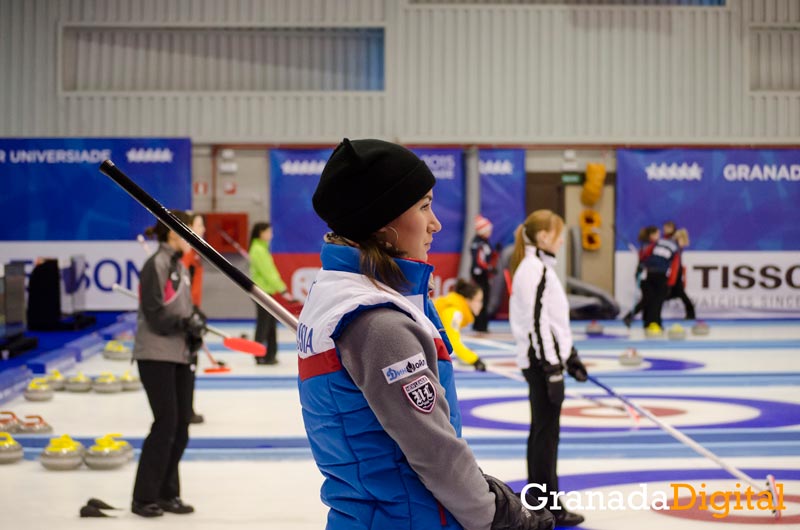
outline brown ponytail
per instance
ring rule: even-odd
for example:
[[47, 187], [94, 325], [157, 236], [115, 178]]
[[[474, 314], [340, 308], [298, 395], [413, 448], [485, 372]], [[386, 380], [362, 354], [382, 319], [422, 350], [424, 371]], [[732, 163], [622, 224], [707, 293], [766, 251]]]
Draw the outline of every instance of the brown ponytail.
[[543, 231], [547, 232], [555, 228], [560, 233], [564, 226], [564, 221], [558, 214], [546, 209], [533, 211], [518, 228], [515, 232], [514, 250], [509, 265], [512, 277], [525, 255], [526, 236], [529, 244], [536, 245], [538, 232]]
[[515, 231], [514, 244], [514, 249], [509, 263], [509, 267], [512, 277], [515, 273], [517, 268], [523, 259], [525, 251], [524, 248], [525, 245], [523, 235], [524, 225], [520, 224]]
[[[168, 239], [168, 235], [170, 231], [169, 227], [159, 220], [154, 226], [149, 227], [144, 231], [144, 235], [149, 238], [155, 237], [160, 242], [166, 242]], [[174, 210], [168, 210], [183, 223], [187, 225], [191, 224], [192, 217], [183, 210]]]
[[325, 241], [329, 243], [350, 246], [358, 249], [360, 254], [359, 271], [378, 287], [377, 282], [381, 282], [396, 290], [400, 290], [409, 284], [407, 279], [393, 258], [403, 258], [405, 253], [391, 247], [387, 248], [384, 242], [373, 235], [359, 241], [353, 241], [330, 231], [325, 237]]
[[401, 290], [403, 287], [408, 285], [408, 281], [398, 265], [393, 258], [403, 257], [404, 253], [391, 249], [385, 248], [384, 244], [373, 236], [363, 241], [358, 242], [360, 249], [360, 271], [374, 283], [378, 281], [382, 282], [396, 290]]

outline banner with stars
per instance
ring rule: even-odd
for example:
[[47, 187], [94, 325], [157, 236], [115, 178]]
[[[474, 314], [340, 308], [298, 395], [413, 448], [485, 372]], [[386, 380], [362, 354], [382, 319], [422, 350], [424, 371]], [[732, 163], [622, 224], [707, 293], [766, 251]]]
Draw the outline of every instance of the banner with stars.
[[[271, 246], [272, 253], [305, 253], [318, 254], [322, 246], [324, 234], [330, 230], [322, 220], [315, 214], [311, 200], [323, 169], [333, 149], [273, 149], [269, 151], [270, 163], [270, 175], [271, 221], [273, 225], [273, 238]], [[260, 220], [252, 219], [250, 224]]]
[[800, 202], [800, 149], [762, 150], [751, 149], [711, 150], [700, 149], [626, 150], [617, 151], [616, 250], [627, 250], [629, 242], [635, 244], [639, 229], [648, 225], [660, 226], [669, 219], [689, 231], [692, 248], [696, 250], [753, 251], [800, 250], [800, 223], [788, 221], [797, 218], [797, 206]]
[[[330, 230], [313, 210], [312, 197], [325, 164], [332, 153], [332, 149], [272, 149], [269, 154], [270, 162], [271, 221], [273, 226], [272, 254], [281, 276], [294, 297], [303, 301], [320, 265], [319, 256], [324, 234]], [[437, 181], [434, 191], [434, 211], [444, 227], [435, 237], [428, 261], [435, 267], [433, 291], [437, 295], [445, 293], [456, 280], [464, 226], [464, 189], [463, 150], [457, 149], [416, 148], [412, 150], [430, 167]]]
[[[800, 318], [800, 226], [797, 209], [800, 199], [800, 149], [666, 149], [662, 150], [621, 150], [617, 152], [615, 287], [615, 297], [625, 309], [632, 307], [638, 298], [635, 280], [639, 229], [648, 225], [662, 226], [665, 221], [674, 221], [677, 227], [688, 229], [690, 243], [682, 254], [686, 291], [695, 305], [698, 318]], [[684, 318], [687, 313], [680, 301], [670, 300], [665, 307], [664, 316], [668, 318]]]
[[146, 227], [154, 224], [155, 218], [119, 187], [99, 172], [99, 166], [106, 159], [111, 159], [136, 182], [168, 208], [187, 209], [191, 208], [191, 141], [187, 138], [32, 138], [28, 139], [0, 139], [0, 241], [82, 241], [134, 240]]
[[491, 221], [494, 225], [491, 243], [500, 243], [504, 246], [513, 244], [515, 229], [526, 219], [525, 190], [526, 181], [525, 164], [525, 149], [480, 149], [479, 154], [480, 194], [480, 213]]
[[[187, 138], [13, 138], [0, 141], [0, 266], [11, 261], [23, 262], [28, 275], [39, 257], [57, 257], [64, 274], [69, 271], [69, 258], [78, 256], [85, 267], [78, 283], [80, 296], [72, 297], [62, 284], [61, 308], [65, 313], [74, 310], [128, 310], [137, 308], [137, 302], [112, 291], [112, 285], [117, 284], [138, 292], [139, 272], [147, 256], [135, 238], [156, 223], [155, 217], [107, 177], [99, 172], [99, 165], [109, 158], [140, 186], [168, 208], [191, 209], [192, 142]], [[155, 242], [149, 242], [150, 252], [156, 248]], [[72, 300], [85, 296], [80, 305]]]

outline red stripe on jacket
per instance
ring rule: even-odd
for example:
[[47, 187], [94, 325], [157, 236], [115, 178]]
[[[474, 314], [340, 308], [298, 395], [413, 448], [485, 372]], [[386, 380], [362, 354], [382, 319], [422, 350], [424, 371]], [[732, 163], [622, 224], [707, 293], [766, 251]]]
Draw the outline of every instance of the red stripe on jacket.
[[[303, 381], [313, 377], [338, 371], [343, 367], [334, 347], [326, 351], [304, 358], [298, 356], [298, 369], [300, 380]], [[444, 343], [441, 339], [434, 339], [438, 359], [444, 361], [451, 362], [450, 356]]]

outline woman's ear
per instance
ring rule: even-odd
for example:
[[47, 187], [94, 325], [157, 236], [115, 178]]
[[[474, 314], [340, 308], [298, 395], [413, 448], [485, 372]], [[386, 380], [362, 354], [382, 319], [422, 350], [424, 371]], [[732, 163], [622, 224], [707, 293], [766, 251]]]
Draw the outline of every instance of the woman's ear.
[[377, 230], [374, 234], [375, 238], [387, 249], [392, 248], [392, 244], [389, 241], [389, 237], [388, 235], [389, 227], [387, 226]]
[[[386, 225], [386, 226], [378, 230], [374, 233], [375, 237], [383, 244], [385, 248], [390, 249], [396, 247], [399, 241], [399, 235], [396, 229], [390, 225]], [[394, 242], [391, 242], [393, 238]]]

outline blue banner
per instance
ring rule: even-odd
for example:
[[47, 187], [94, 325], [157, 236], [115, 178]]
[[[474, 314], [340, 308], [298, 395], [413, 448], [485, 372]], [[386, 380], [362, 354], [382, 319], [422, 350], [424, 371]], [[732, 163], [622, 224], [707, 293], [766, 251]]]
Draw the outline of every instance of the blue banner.
[[318, 254], [322, 246], [324, 234], [329, 231], [328, 226], [315, 214], [312, 203], [312, 197], [325, 164], [332, 153], [332, 149], [301, 150], [297, 149], [272, 149], [270, 153], [271, 207], [271, 221], [273, 225], [273, 238], [271, 249], [273, 253], [311, 253]]
[[434, 235], [431, 253], [460, 253], [462, 248], [464, 228], [464, 219], [465, 201], [464, 178], [463, 149], [454, 149], [416, 148], [411, 150], [416, 154], [426, 163], [433, 173], [436, 179], [434, 190], [433, 210], [442, 225], [442, 230]]
[[110, 158], [145, 190], [169, 208], [186, 209], [191, 208], [191, 143], [190, 139], [136, 138], [42, 138], [38, 139], [0, 139], [0, 240], [19, 241], [132, 240], [147, 227], [156, 223], [153, 216], [107, 177], [99, 172], [100, 163]]
[[[328, 149], [318, 150], [276, 149], [270, 151], [271, 197], [272, 222], [274, 226], [274, 234], [271, 248], [274, 253], [319, 253], [322, 237], [330, 229], [315, 214], [311, 199], [320, 177], [322, 170], [332, 151]], [[432, 253], [443, 253], [460, 252], [464, 225], [463, 215], [464, 207], [464, 183], [462, 149], [413, 149], [415, 153], [429, 165], [437, 180], [434, 190], [434, 211], [443, 225], [442, 231], [434, 237]]]
[[521, 149], [489, 149], [479, 151], [480, 193], [480, 213], [491, 221], [494, 226], [491, 241], [500, 243], [504, 246], [514, 243], [514, 230], [526, 218], [525, 203], [525, 151]]
[[668, 149], [664, 150], [621, 150], [617, 151], [616, 250], [626, 250], [629, 243], [635, 244], [639, 228], [648, 225], [660, 225], [670, 219], [690, 232], [691, 250], [742, 251], [775, 251], [800, 249], [800, 225], [797, 221], [800, 201], [800, 149], [770, 150], [741, 149], [717, 150]]

